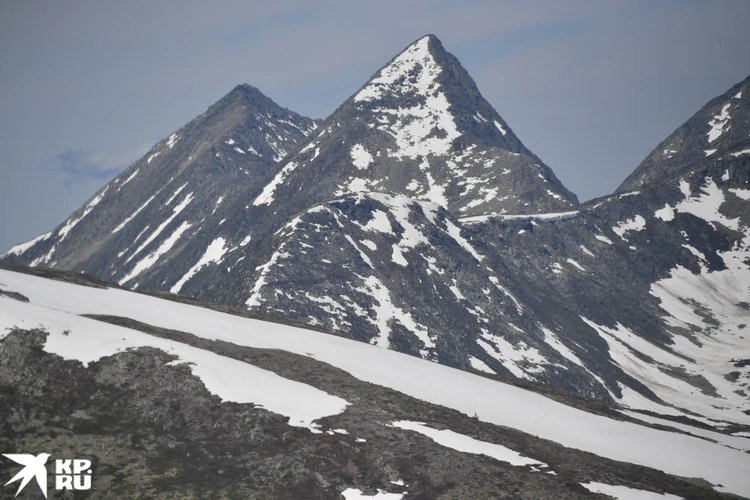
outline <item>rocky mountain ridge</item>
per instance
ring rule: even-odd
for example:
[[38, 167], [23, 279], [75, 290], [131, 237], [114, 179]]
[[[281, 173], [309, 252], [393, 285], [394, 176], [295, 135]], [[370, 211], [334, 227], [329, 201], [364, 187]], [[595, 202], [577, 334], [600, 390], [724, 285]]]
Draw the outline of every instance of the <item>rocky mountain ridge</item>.
[[311, 140], [286, 164], [253, 202], [257, 206], [276, 206], [275, 199], [282, 199], [285, 206], [298, 199], [291, 211], [296, 212], [332, 198], [358, 192], [383, 192], [436, 203], [459, 215], [484, 215], [492, 213], [530, 213], [570, 209], [578, 205], [577, 198], [562, 185], [549, 168], [523, 145], [508, 125], [481, 95], [474, 82], [455, 57], [448, 53], [436, 37], [429, 35], [418, 40], [390, 62], [328, 118], [318, 135]]
[[240, 85], [198, 117], [156, 145], [143, 157], [105, 186], [88, 202], [54, 230], [30, 242], [13, 247], [5, 255], [5, 259], [55, 268], [76, 269], [133, 287], [138, 287], [138, 277], [157, 265], [170, 267], [177, 258], [188, 258], [192, 248], [186, 248], [186, 242], [196, 237], [201, 225], [219, 227], [236, 214], [235, 205], [242, 205], [253, 190], [274, 175], [275, 165], [317, 128], [317, 122], [280, 107], [250, 85]]
[[657, 146], [635, 170], [618, 188], [616, 192], [621, 193], [637, 190], [646, 185], [665, 181], [683, 175], [693, 169], [694, 164], [700, 165], [708, 159], [720, 161], [750, 154], [747, 143], [750, 136], [750, 76], [705, 105], [691, 118]]

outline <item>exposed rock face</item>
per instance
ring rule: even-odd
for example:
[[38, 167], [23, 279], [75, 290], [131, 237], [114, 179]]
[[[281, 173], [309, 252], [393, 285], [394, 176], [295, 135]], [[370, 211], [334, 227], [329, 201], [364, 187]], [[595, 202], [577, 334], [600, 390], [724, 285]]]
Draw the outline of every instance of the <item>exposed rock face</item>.
[[7, 262], [77, 270], [133, 287], [144, 285], [143, 276], [150, 276], [148, 288], [162, 288], [179, 261], [201, 258], [206, 245], [214, 243], [203, 262], [203, 266], [219, 261], [228, 248], [229, 235], [242, 228], [237, 211], [276, 173], [278, 162], [296, 149], [317, 126], [316, 122], [280, 107], [250, 85], [240, 85], [194, 120], [155, 146], [142, 158], [104, 187], [85, 205], [54, 230], [30, 242], [10, 249], [2, 259]]
[[579, 212], [565, 217], [518, 220], [489, 219], [464, 225], [472, 239], [497, 243], [495, 257], [515, 274], [522, 274], [535, 283], [542, 283], [558, 294], [556, 301], [580, 317], [606, 341], [609, 355], [623, 371], [654, 391], [664, 401], [707, 417], [747, 423], [750, 419], [750, 368], [743, 360], [750, 358], [748, 328], [750, 317], [750, 155], [725, 155], [694, 162], [680, 177], [644, 186], [640, 191], [615, 195], [585, 204]]
[[253, 204], [275, 206], [291, 203], [297, 211], [338, 196], [358, 192], [385, 192], [437, 203], [457, 215], [483, 215], [493, 213], [528, 213], [569, 210], [577, 206], [577, 198], [565, 188], [548, 167], [523, 145], [508, 125], [481, 95], [474, 82], [455, 57], [444, 50], [439, 40], [433, 36], [426, 36], [414, 43], [382, 69], [352, 97], [342, 104], [298, 154], [289, 161]]
[[616, 193], [621, 193], [637, 190], [646, 185], [657, 183], [681, 176], [709, 160], [719, 161], [750, 155], [750, 76], [743, 81], [735, 85], [722, 95], [713, 99], [663, 141], [619, 187]]
[[[294, 318], [336, 333], [452, 366], [540, 381], [578, 394], [609, 399], [609, 394], [585, 369], [573, 351], [591, 359], [600, 358], [604, 372], [608, 353], [596, 351], [597, 337], [590, 351], [574, 345], [572, 351], [559, 352], [557, 335], [544, 324], [556, 324], [558, 316], [539, 306], [539, 300], [532, 292], [534, 284], [508, 273], [504, 264], [489, 265], [492, 247], [478, 246], [468, 240], [459, 223], [449, 212], [437, 205], [404, 197], [371, 193], [347, 197], [312, 208], [295, 219], [276, 234], [278, 251], [261, 268], [261, 275], [247, 304], [262, 311]], [[581, 338], [578, 345], [588, 347], [589, 340]], [[511, 290], [522, 290], [523, 295], [515, 296]], [[606, 376], [615, 381], [614, 373]]]

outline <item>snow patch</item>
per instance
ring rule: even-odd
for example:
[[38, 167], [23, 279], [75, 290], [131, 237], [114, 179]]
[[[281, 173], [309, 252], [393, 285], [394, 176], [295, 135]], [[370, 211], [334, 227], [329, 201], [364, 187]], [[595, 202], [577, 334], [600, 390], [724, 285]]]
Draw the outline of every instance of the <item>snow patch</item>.
[[195, 265], [192, 266], [175, 285], [171, 287], [170, 292], [173, 293], [179, 293], [183, 286], [198, 272], [204, 267], [211, 263], [220, 264], [223, 258], [228, 249], [226, 246], [226, 241], [223, 237], [218, 237], [210, 243], [202, 256]]
[[28, 241], [14, 246], [7, 251], [3, 256], [12, 255], [21, 255], [38, 242], [47, 240], [52, 234], [52, 232], [47, 232], [36, 237]]
[[546, 328], [542, 327], [545, 342], [558, 352], [561, 356], [579, 366], [584, 367], [584, 365], [578, 356], [560, 341], [556, 334]]
[[640, 215], [636, 215], [635, 217], [624, 222], [618, 222], [618, 226], [612, 228], [613, 232], [614, 232], [624, 241], [628, 241], [624, 236], [626, 232], [633, 231], [640, 231], [644, 230], [646, 226], [646, 222], [644, 218]]
[[168, 139], [166, 144], [169, 149], [172, 149], [173, 147], [179, 139], [178, 134], [174, 132]]
[[687, 197], [674, 208], [679, 212], [684, 213], [689, 213], [710, 223], [715, 222], [735, 230], [739, 230], [739, 218], [730, 219], [718, 211], [725, 200], [723, 192], [709, 176], [701, 189], [700, 193], [696, 196], [690, 196], [690, 187], [688, 182], [684, 180], [680, 180], [680, 188]]
[[395, 263], [402, 266], [407, 267], [408, 263], [404, 257], [402, 252], [398, 245], [394, 244], [392, 246], [392, 255], [391, 260]]
[[59, 238], [58, 243], [63, 241], [71, 230], [84, 218], [99, 204], [110, 187], [107, 186], [85, 206], [82, 213], [79, 217], [70, 219], [58, 230], [57, 237]]
[[723, 107], [720, 113], [716, 115], [710, 120], [708, 124], [711, 128], [707, 133], [708, 139], [708, 143], [711, 143], [722, 135], [725, 127], [731, 117], [729, 114], [730, 103], [726, 103]]
[[161, 190], [160, 190], [148, 199], [137, 209], [121, 223], [114, 229], [112, 230], [112, 234], [115, 234], [121, 230], [141, 212], [145, 208], [146, 208]]
[[493, 370], [481, 360], [473, 356], [469, 356], [470, 366], [474, 369], [483, 372], [493, 374], [497, 373]]
[[514, 345], [504, 338], [500, 336], [489, 333], [484, 327], [476, 343], [481, 347], [491, 356], [497, 360], [516, 377], [534, 381], [532, 374], [544, 372], [543, 366], [551, 363], [535, 348], [527, 345], [523, 340]]
[[483, 261], [483, 256], [481, 256], [467, 240], [461, 235], [461, 231], [459, 227], [454, 224], [449, 220], [445, 220], [446, 227], [446, 231], [462, 248], [468, 252], [479, 262]]
[[163, 206], [167, 206], [170, 205], [173, 200], [182, 192], [187, 185], [189, 183], [185, 183], [176, 190], [172, 195], [166, 202]]
[[474, 223], [485, 222], [493, 218], [498, 218], [506, 220], [535, 220], [558, 221], [562, 221], [576, 217], [580, 213], [577, 211], [573, 211], [569, 212], [553, 213], [531, 214], [515, 214], [511, 215], [507, 214], [492, 214], [468, 217], [461, 218], [457, 219], [462, 223]]
[[[440, 74], [441, 69], [437, 64], [429, 51], [429, 38], [425, 36], [413, 44], [398, 56], [374, 78], [359, 92], [354, 97], [354, 102], [370, 101], [382, 98], [385, 91], [396, 88], [396, 82], [402, 79], [406, 81], [400, 89], [401, 93], [408, 88], [407, 85], [414, 88], [417, 93], [424, 95], [434, 86], [434, 80]], [[418, 80], [412, 82], [408, 77], [416, 71]], [[421, 67], [421, 71], [416, 70]]]
[[583, 245], [580, 245], [580, 249], [587, 255], [591, 257], [595, 257], [595, 254], [594, 254]]
[[651, 492], [646, 490], [636, 489], [629, 487], [593, 482], [579, 484], [593, 493], [599, 493], [613, 497], [617, 500], [684, 500], [683, 497], [664, 493], [665, 494]]
[[605, 236], [597, 234], [595, 237], [596, 239], [605, 243], [609, 245], [612, 245], [613, 243], [610, 239]]
[[742, 189], [730, 188], [728, 191], [732, 193], [736, 196], [746, 201], [750, 201], [750, 190], [746, 189]]
[[578, 263], [574, 260], [570, 258], [566, 259], [566, 261], [582, 272], [583, 272], [587, 271]]
[[401, 500], [405, 494], [390, 493], [380, 490], [374, 495], [366, 495], [360, 490], [356, 488], [348, 488], [341, 493], [345, 500]]
[[421, 186], [419, 182], [415, 180], [412, 180], [405, 188], [406, 190], [411, 191], [417, 191], [419, 190]]
[[670, 205], [666, 204], [662, 209], [655, 210], [654, 216], [666, 222], [672, 221], [675, 216], [675, 211]]
[[361, 170], [367, 169], [372, 162], [373, 158], [371, 154], [360, 144], [355, 144], [350, 151], [350, 155], [352, 159], [352, 162], [355, 167]]
[[[354, 102], [372, 101], [382, 99], [387, 92], [400, 96], [411, 94], [419, 97], [420, 102], [410, 107], [393, 109], [380, 107], [371, 109], [379, 123], [377, 128], [390, 134], [396, 141], [397, 149], [389, 152], [389, 156], [400, 159], [407, 157], [413, 159], [422, 156], [447, 154], [450, 150], [453, 140], [461, 135], [450, 112], [450, 104], [436, 79], [442, 70], [429, 51], [429, 37], [424, 37], [409, 47], [378, 73], [354, 98]], [[433, 133], [437, 129], [439, 134]]]
[[266, 205], [270, 205], [274, 200], [275, 192], [278, 186], [282, 184], [288, 175], [297, 168], [298, 164], [292, 160], [282, 168], [276, 175], [273, 180], [266, 185], [261, 193], [253, 202], [253, 206]]
[[620, 195], [619, 196], [620, 199], [627, 197], [640, 195], [642, 193], [639, 191], [632, 191], [634, 192], [630, 192], [624, 193]]
[[[397, 307], [392, 301], [389, 290], [381, 281], [374, 276], [369, 276], [364, 281], [364, 287], [356, 290], [373, 298], [378, 303], [373, 308], [375, 319], [367, 319], [379, 329], [379, 336], [372, 339], [371, 343], [380, 347], [390, 348], [389, 338], [391, 331], [391, 322], [397, 321], [424, 343], [427, 349], [434, 348], [435, 344], [430, 337], [426, 328], [415, 321], [411, 314]], [[420, 351], [423, 357], [427, 357], [428, 353], [424, 349]]]
[[377, 250], [377, 246], [373, 241], [365, 239], [361, 240], [359, 242], [368, 248], [372, 251], [376, 251]]
[[363, 228], [366, 231], [393, 234], [393, 229], [390, 221], [386, 212], [384, 212], [381, 210], [374, 210], [372, 213], [372, 217]]
[[[139, 172], [140, 168], [136, 168], [118, 187], [118, 192], [136, 176]], [[150, 164], [151, 160], [156, 157], [159, 153], [155, 153], [151, 155], [150, 155], [147, 161], [147, 164]]]
[[166, 253], [171, 249], [184, 232], [193, 225], [185, 221], [167, 238], [166, 238], [158, 248], [138, 262], [128, 274], [117, 283], [122, 285], [137, 276], [144, 271], [150, 268]]
[[516, 466], [538, 466], [547, 467], [548, 465], [537, 460], [526, 457], [517, 452], [504, 446], [475, 439], [448, 429], [442, 430], [434, 429], [420, 422], [408, 421], [397, 421], [390, 424], [394, 427], [417, 432], [426, 436], [442, 446], [464, 453], [483, 455]]
[[[182, 202], [175, 207], [171, 216], [159, 225], [152, 233], [136, 250], [126, 261], [126, 264], [138, 254], [149, 244], [171, 223], [174, 218], [178, 216], [181, 212], [193, 199], [193, 193], [189, 193]], [[140, 236], [140, 234], [136, 240], [137, 241]]]

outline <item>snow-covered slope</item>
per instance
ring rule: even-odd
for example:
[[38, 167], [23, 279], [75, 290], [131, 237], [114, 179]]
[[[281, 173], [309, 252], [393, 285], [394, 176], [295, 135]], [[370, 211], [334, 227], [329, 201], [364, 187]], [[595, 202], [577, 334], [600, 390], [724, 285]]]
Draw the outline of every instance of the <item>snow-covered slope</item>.
[[[647, 466], [679, 476], [704, 479], [713, 485], [715, 490], [750, 496], [750, 480], [746, 472], [750, 466], [750, 455], [734, 448], [747, 449], [746, 438], [725, 436], [734, 446], [597, 415], [573, 408], [526, 390], [387, 350], [332, 336], [235, 316], [119, 290], [84, 287], [6, 271], [0, 271], [1, 290], [23, 294], [30, 302], [0, 296], [0, 323], [2, 327], [45, 328], [49, 333], [43, 350], [89, 364], [127, 349], [145, 345], [171, 352], [181, 360], [191, 362], [190, 370], [205, 384], [207, 389], [226, 401], [262, 403], [273, 411], [297, 418], [299, 423], [319, 432], [313, 421], [321, 416], [343, 411], [348, 402], [319, 390], [285, 381], [216, 355], [186, 346], [177, 341], [164, 341], [121, 327], [109, 326], [80, 315], [85, 314], [111, 315], [130, 319], [149, 325], [192, 334], [195, 339], [211, 339], [240, 346], [287, 351], [333, 365], [361, 380], [393, 389], [409, 396], [475, 416], [481, 421], [521, 431], [608, 459]], [[492, 455], [496, 452], [451, 434], [437, 435], [412, 422], [392, 421], [394, 427], [425, 433], [439, 443], [466, 452]], [[526, 454], [538, 467], [546, 464], [545, 460]], [[261, 390], [251, 388], [256, 382], [265, 381], [270, 384]], [[593, 482], [612, 483], [601, 478], [591, 478]]]

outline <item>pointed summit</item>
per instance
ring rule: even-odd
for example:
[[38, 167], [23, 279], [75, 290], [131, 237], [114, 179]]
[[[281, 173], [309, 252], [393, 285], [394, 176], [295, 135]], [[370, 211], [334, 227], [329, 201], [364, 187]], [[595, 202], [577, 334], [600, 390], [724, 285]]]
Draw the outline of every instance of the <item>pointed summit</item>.
[[514, 214], [569, 211], [578, 205], [576, 197], [565, 188], [546, 165], [523, 145], [508, 125], [482, 96], [472, 79], [456, 58], [444, 50], [439, 40], [434, 35], [427, 35], [413, 43], [387, 64], [327, 119], [318, 135], [310, 140], [253, 202], [256, 206], [273, 204], [276, 199], [293, 199], [291, 210], [300, 211], [314, 204], [348, 194], [367, 191], [402, 195], [439, 204], [460, 217], [499, 214]]
[[220, 105], [224, 103], [251, 107], [253, 111], [262, 113], [266, 111], [271, 112], [278, 112], [283, 111], [291, 115], [300, 116], [296, 113], [280, 106], [255, 86], [244, 83], [238, 85], [216, 103], [216, 105]]
[[[129, 286], [145, 285], [156, 289], [163, 276], [151, 282], [143, 277], [161, 269], [172, 269], [187, 254], [189, 259], [214, 240], [229, 241], [227, 235], [237, 230], [245, 236], [244, 228], [226, 222], [237, 210], [234, 206], [244, 207], [276, 173], [279, 161], [299, 147], [317, 126], [315, 121], [281, 107], [254, 87], [244, 84], [236, 87], [202, 114], [154, 146], [149, 152], [101, 189], [93, 198], [53, 231], [25, 244], [17, 245], [3, 256], [3, 262], [79, 270]], [[245, 223], [239, 218], [234, 224]]]
[[354, 102], [380, 100], [385, 96], [398, 92], [402, 94], [411, 92], [425, 96], [435, 91], [436, 79], [442, 71], [432, 52], [436, 50], [445, 54], [444, 50], [438, 39], [432, 35], [427, 35], [414, 42], [379, 71], [354, 97]]
[[[443, 149], [451, 140], [463, 135], [493, 145], [497, 145], [512, 152], [534, 156], [514, 134], [508, 125], [482, 96], [472, 78], [455, 57], [446, 51], [438, 38], [431, 34], [418, 39], [381, 69], [352, 99], [362, 109], [369, 109], [382, 113], [393, 113], [387, 109], [394, 101], [425, 100], [425, 110], [434, 121], [437, 129], [444, 132]], [[447, 112], [450, 106], [450, 117]]]

